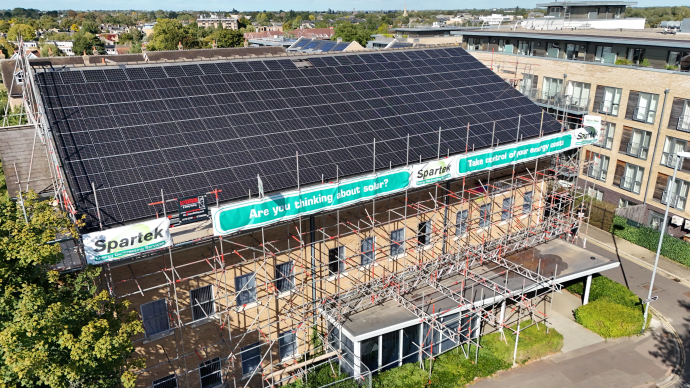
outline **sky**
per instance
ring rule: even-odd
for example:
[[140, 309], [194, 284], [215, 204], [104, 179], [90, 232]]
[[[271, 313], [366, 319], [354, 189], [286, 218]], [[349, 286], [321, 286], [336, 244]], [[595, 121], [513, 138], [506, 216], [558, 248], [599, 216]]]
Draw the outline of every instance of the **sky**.
[[[190, 10], [228, 11], [235, 8], [241, 11], [272, 10], [290, 10], [305, 11], [316, 10], [320, 11], [329, 9], [342, 10], [375, 10], [403, 9], [406, 2], [398, 0], [388, 1], [378, 0], [255, 0], [250, 2], [244, 1], [235, 3], [224, 0], [206, 0], [202, 1], [174, 0], [165, 1], [155, 0], [119, 0], [114, 2], [110, 0], [5, 0], [0, 3], [0, 7], [10, 9], [15, 7], [34, 8], [41, 10], [62, 10], [66, 9], [81, 10], [102, 10], [119, 9], [152, 10], [160, 9], [177, 11]], [[482, 9], [495, 8], [513, 8], [518, 5], [524, 8], [533, 8], [537, 2], [541, 3], [548, 1], [518, 2], [511, 0], [481, 0], [470, 2], [463, 2], [447, 0], [427, 0], [423, 1], [407, 1], [408, 10], [423, 9], [458, 9], [469, 7]], [[671, 6], [688, 5], [687, 0], [665, 0], [661, 5], [658, 1], [650, 0], [638, 0], [638, 6]]]

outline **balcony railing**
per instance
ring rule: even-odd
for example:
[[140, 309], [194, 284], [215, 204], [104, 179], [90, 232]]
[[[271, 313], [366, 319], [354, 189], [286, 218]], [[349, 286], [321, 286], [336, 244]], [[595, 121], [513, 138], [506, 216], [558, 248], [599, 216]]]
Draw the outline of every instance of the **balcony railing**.
[[641, 183], [636, 181], [632, 179], [626, 179], [626, 177], [621, 177], [620, 184], [620, 188], [624, 190], [639, 194]]
[[615, 104], [611, 101], [603, 101], [600, 105], [598, 109], [598, 113], [603, 113], [608, 115], [617, 116], [619, 111], [619, 104]]
[[662, 155], [660, 164], [667, 167], [671, 168], [675, 168], [679, 157], [675, 154], [666, 152], [663, 152]]
[[542, 105], [548, 105], [552, 107], [576, 112], [577, 113], [587, 113], [589, 109], [590, 98], [579, 98], [567, 95], [563, 95], [559, 93], [551, 94], [542, 92], [542, 90], [533, 88], [526, 89], [521, 87], [519, 91], [531, 100]]
[[690, 115], [683, 115], [679, 117], [677, 127], [676, 129], [681, 131], [690, 132]]
[[606, 179], [606, 171], [604, 170], [600, 167], [594, 167], [590, 166], [587, 175], [590, 177], [598, 180], [605, 181]]
[[628, 142], [627, 147], [626, 154], [639, 158], [646, 159], [647, 154], [648, 150], [648, 147], [642, 145], [642, 144], [635, 142]]
[[656, 111], [649, 110], [648, 108], [642, 107], [638, 107], [634, 109], [632, 120], [653, 124], [654, 123]]
[[682, 211], [684, 208], [687, 198], [679, 195], [675, 193], [672, 193], [667, 190], [662, 193], [661, 204], [668, 204], [669, 206]]

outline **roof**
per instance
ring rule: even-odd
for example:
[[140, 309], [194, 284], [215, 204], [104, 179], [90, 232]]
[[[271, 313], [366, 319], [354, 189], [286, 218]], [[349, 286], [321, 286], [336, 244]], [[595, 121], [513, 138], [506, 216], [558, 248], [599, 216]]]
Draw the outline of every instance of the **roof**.
[[[454, 154], [465, 152], [466, 145], [479, 149], [489, 145], [494, 119], [497, 137], [503, 144], [512, 142], [520, 119], [520, 136], [526, 138], [538, 136], [542, 110], [459, 46], [432, 49], [309, 55], [250, 59], [193, 61], [182, 63], [122, 64], [116, 66], [56, 67], [35, 68], [37, 81], [77, 210], [87, 215], [87, 228], [95, 226], [96, 212], [91, 184], [95, 185], [104, 225], [113, 225], [156, 216], [161, 210], [147, 204], [158, 201], [162, 190], [167, 198], [180, 198], [220, 189], [219, 201], [244, 199], [250, 191], [257, 193], [257, 175], [261, 176], [266, 194], [296, 187], [296, 153], [299, 153], [299, 179], [302, 186], [372, 172], [372, 143], [376, 138], [376, 166], [380, 169], [405, 165], [408, 134], [410, 161], [436, 159], [440, 127], [442, 149]], [[549, 115], [544, 117], [543, 134], [560, 132], [560, 125]]]
[[331, 40], [326, 40], [310, 39], [303, 37], [301, 37], [286, 49], [289, 52], [293, 51], [306, 52], [338, 52], [343, 51], [349, 47], [353, 42], [339, 42]]
[[9, 196], [16, 196], [20, 186], [17, 182], [20, 180], [22, 192], [32, 188], [36, 193], [53, 193], [52, 176], [47, 158], [42, 156], [47, 154], [46, 147], [35, 135], [36, 130], [33, 125], [24, 125], [0, 128], [0, 155], [6, 174], [6, 185]]
[[468, 27], [414, 27], [410, 28], [394, 28], [390, 31], [411, 32], [429, 31], [436, 32], [457, 31], [461, 30], [468, 29]]
[[619, 6], [623, 5], [628, 6], [634, 6], [638, 4], [637, 2], [611, 1], [554, 1], [556, 2], [544, 3], [536, 4], [537, 7], [551, 7], [566, 6], [570, 7], [585, 6]]
[[[560, 284], [609, 269], [618, 267], [620, 263], [598, 255], [560, 239], [556, 239], [505, 258], [510, 261], [523, 266], [535, 272], [539, 269], [540, 274], [550, 279], [556, 271], [556, 283]], [[359, 341], [419, 323], [419, 318], [393, 300], [390, 300], [350, 315], [343, 326], [354, 341]], [[476, 283], [469, 277], [456, 275], [438, 282], [460, 293], [459, 284], [465, 283], [464, 297], [478, 305], [488, 305], [500, 302], [503, 298], [480, 282]], [[416, 304], [421, 303], [423, 294], [426, 301], [427, 314], [431, 315], [436, 311], [443, 311], [443, 316], [455, 314], [462, 310], [455, 301], [431, 287], [427, 286], [416, 290], [409, 294], [405, 295], [406, 299]], [[510, 276], [506, 279], [504, 267], [498, 267], [490, 261], [473, 271], [482, 273], [482, 277], [491, 279], [500, 286], [519, 293], [523, 291], [532, 291], [536, 283], [520, 276]]]
[[[563, 34], [559, 29], [559, 33], [539, 32], [517, 32], [506, 30], [472, 30], [470, 31], [463, 31], [460, 35], [469, 37], [474, 36], [499, 37], [506, 37], [536, 39], [561, 40], [566, 41], [605, 43], [628, 45], [638, 45], [690, 49], [690, 40], [686, 40], [655, 38], [630, 36], [631, 33], [619, 36], [609, 35]], [[600, 30], [592, 33], [605, 33]]]

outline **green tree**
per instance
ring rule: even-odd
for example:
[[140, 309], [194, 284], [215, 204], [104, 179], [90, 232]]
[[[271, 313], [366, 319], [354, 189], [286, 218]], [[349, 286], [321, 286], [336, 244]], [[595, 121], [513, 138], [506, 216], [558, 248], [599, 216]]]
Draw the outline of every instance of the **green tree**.
[[99, 54], [105, 54], [105, 44], [95, 35], [91, 33], [81, 30], [73, 35], [73, 52], [77, 55], [82, 55], [86, 52], [86, 55], [93, 55], [93, 48], [95, 47]]
[[[4, 53], [4, 58], [8, 58], [12, 56], [15, 48], [14, 44], [13, 44], [6, 39], [0, 37], [0, 51], [3, 55]], [[0, 105], [0, 109], [4, 109], [4, 105]]]
[[52, 17], [47, 15], [42, 15], [38, 22], [40, 28], [44, 30], [48, 30], [50, 29], [57, 28], [58, 24], [56, 20]]
[[362, 45], [366, 47], [367, 41], [371, 39], [370, 37], [373, 33], [373, 31], [367, 30], [365, 26], [361, 24], [356, 25], [349, 22], [343, 22], [335, 25], [335, 33], [332, 39], [335, 40], [338, 38], [342, 38], [342, 40], [347, 42], [356, 41]]
[[79, 31], [83, 31], [88, 32], [95, 35], [100, 33], [100, 29], [97, 23], [90, 21], [84, 21], [81, 25]]
[[206, 39], [210, 41], [215, 40], [218, 47], [221, 48], [235, 47], [239, 47], [243, 46], [244, 39], [242, 31], [236, 30], [218, 29]]
[[0, 371], [5, 386], [39, 387], [66, 387], [102, 388], [123, 385], [128, 388], [133, 387], [136, 379], [131, 368], [144, 367], [141, 359], [127, 360], [135, 349], [129, 337], [144, 331], [135, 311], [129, 311], [130, 302], [118, 302], [105, 291], [97, 287], [101, 268], [89, 267], [80, 273], [63, 275], [47, 269], [48, 265], [59, 263], [62, 258], [59, 244], [50, 243], [64, 236], [76, 236], [76, 228], [64, 212], [56, 210], [49, 201], [40, 201], [34, 192], [23, 193], [24, 207], [6, 197], [0, 200]]
[[14, 41], [18, 40], [18, 37], [20, 34], [25, 41], [31, 41], [36, 40], [36, 30], [28, 24], [14, 24], [9, 28], [7, 36], [8, 40]]
[[43, 57], [49, 57], [51, 52], [53, 56], [65, 56], [66, 54], [61, 51], [55, 44], [48, 43], [44, 43], [39, 46], [42, 58]]
[[292, 28], [295, 29], [299, 28], [301, 26], [302, 20], [301, 16], [297, 16], [292, 22]]
[[147, 46], [147, 50], [153, 51], [172, 50], [176, 50], [179, 43], [181, 43], [185, 49], [192, 49], [201, 47], [198, 37], [198, 28], [195, 22], [187, 26], [183, 26], [179, 20], [171, 19], [158, 19], [154, 28], [154, 32]]

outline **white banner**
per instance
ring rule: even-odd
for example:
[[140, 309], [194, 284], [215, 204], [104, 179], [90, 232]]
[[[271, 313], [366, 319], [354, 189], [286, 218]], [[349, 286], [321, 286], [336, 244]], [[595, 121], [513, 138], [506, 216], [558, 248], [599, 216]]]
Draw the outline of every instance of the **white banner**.
[[86, 258], [89, 264], [101, 264], [105, 262], [119, 260], [149, 251], [171, 246], [172, 242], [169, 229], [171, 223], [167, 217], [130, 225], [87, 234], [82, 236]]
[[456, 157], [451, 157], [416, 165], [412, 166], [411, 187], [418, 187], [446, 180], [452, 178], [452, 164]]
[[601, 116], [593, 115], [584, 115], [582, 129], [590, 133], [596, 133], [597, 135], [594, 142], [602, 143], [604, 136], [602, 129], [602, 120]]

